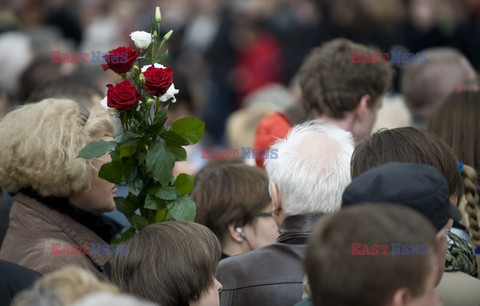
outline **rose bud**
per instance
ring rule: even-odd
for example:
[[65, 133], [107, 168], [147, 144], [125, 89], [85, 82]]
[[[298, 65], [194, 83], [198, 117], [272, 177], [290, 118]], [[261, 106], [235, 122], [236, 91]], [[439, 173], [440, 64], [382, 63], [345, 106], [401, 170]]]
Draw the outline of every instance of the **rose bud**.
[[159, 23], [161, 22], [161, 15], [160, 8], [158, 7], [156, 7], [155, 14], [155, 18], [158, 24]]
[[173, 30], [171, 30], [164, 35], [164, 40], [167, 41], [169, 40], [173, 32]]

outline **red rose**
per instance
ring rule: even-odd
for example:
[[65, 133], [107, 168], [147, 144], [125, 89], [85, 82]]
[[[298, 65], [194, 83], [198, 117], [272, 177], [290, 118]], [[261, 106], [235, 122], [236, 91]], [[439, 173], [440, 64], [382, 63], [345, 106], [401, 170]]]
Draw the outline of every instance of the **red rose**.
[[132, 106], [136, 104], [140, 101], [141, 97], [140, 93], [137, 90], [130, 82], [129, 80], [125, 80], [114, 86], [110, 84], [107, 85], [108, 89], [107, 94], [107, 103], [108, 107], [116, 109], [122, 112], [126, 111], [132, 108]]
[[110, 69], [118, 74], [126, 73], [130, 70], [141, 51], [135, 49], [130, 46], [126, 47], [119, 47], [115, 49], [111, 50], [106, 54], [102, 57], [105, 59], [106, 63], [101, 65], [104, 71]]
[[173, 81], [173, 70], [169, 68], [156, 68], [152, 66], [147, 69], [143, 74], [145, 78], [145, 90], [150, 94], [156, 96], [161, 96], [165, 94], [170, 86], [172, 85]]

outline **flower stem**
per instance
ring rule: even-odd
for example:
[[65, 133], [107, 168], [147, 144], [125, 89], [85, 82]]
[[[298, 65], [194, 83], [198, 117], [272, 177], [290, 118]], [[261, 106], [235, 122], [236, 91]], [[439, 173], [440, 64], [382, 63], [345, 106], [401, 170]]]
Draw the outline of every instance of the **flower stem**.
[[157, 113], [159, 109], [159, 97], [157, 96], [155, 96], [155, 113]]
[[121, 120], [123, 131], [124, 132], [128, 131], [127, 130], [127, 115], [125, 111], [123, 114], [123, 120]]

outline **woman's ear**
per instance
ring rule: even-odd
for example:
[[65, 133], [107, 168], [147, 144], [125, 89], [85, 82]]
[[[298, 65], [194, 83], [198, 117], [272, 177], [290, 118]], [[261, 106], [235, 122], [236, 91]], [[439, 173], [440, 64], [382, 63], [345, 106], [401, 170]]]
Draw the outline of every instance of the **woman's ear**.
[[236, 230], [237, 225], [233, 223], [232, 223], [228, 225], [228, 232], [230, 239], [234, 241], [234, 242], [241, 243], [244, 239]]

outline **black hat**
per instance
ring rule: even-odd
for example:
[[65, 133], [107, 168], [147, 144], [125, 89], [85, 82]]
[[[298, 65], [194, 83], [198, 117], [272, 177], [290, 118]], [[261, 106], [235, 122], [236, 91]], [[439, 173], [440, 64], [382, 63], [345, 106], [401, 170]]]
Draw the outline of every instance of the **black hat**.
[[459, 222], [462, 216], [457, 207], [450, 202], [448, 184], [443, 175], [433, 167], [421, 164], [407, 163], [388, 163], [381, 166], [371, 169], [356, 177], [344, 191], [342, 201], [342, 207], [345, 207], [356, 204], [375, 203], [384, 203], [401, 204], [409, 207], [419, 212], [432, 222], [432, 223], [438, 231], [444, 228], [450, 217]]

